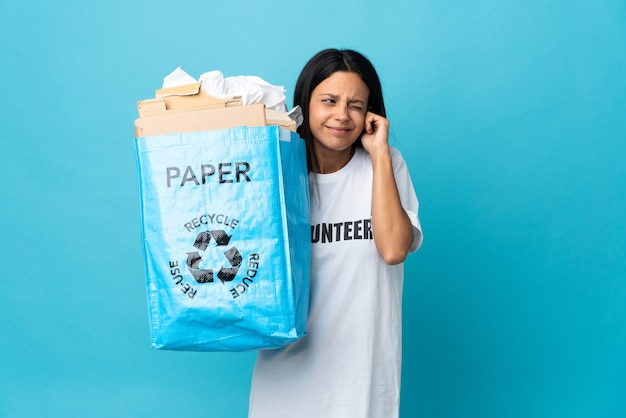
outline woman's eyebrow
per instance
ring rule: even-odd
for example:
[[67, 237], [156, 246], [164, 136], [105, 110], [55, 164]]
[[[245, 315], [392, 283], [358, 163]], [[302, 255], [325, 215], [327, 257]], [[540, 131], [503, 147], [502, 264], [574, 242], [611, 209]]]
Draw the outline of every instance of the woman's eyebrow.
[[[339, 96], [331, 93], [320, 93], [319, 96], [326, 96], [334, 100], [340, 99], [339, 98]], [[360, 99], [351, 99], [347, 102], [352, 104], [355, 103], [365, 104], [365, 101]]]

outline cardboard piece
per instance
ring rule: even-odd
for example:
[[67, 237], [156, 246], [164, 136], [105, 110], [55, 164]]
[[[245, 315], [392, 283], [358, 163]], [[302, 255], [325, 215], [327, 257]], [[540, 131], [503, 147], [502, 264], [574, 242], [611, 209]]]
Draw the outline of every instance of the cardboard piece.
[[248, 126], [246, 127], [277, 125], [295, 132], [296, 128], [296, 122], [283, 112], [265, 108], [262, 103], [244, 106], [239, 96], [223, 99], [216, 98], [205, 93], [198, 82], [193, 84], [157, 90], [155, 98], [142, 100], [137, 103], [139, 117], [135, 122], [135, 137], [139, 138], [149, 136], [174, 133], [197, 132], [208, 130], [230, 129], [239, 126]]
[[255, 126], [266, 126], [265, 106], [261, 103], [255, 105], [202, 109], [191, 109], [186, 111], [170, 112], [161, 113], [153, 116], [141, 117], [135, 121], [135, 137], [139, 138], [165, 134], [195, 132], [228, 129], [240, 126], [254, 127]]
[[192, 84], [156, 90], [156, 98], [139, 101], [137, 105], [140, 117], [157, 115], [169, 111], [177, 111], [191, 109], [199, 109], [220, 108], [232, 106], [242, 106], [242, 100], [240, 96], [223, 99], [213, 97], [202, 91], [200, 83]]
[[266, 125], [277, 125], [287, 129], [291, 131], [296, 132], [297, 128], [296, 121], [290, 118], [286, 113], [271, 109], [265, 109], [266, 121]]

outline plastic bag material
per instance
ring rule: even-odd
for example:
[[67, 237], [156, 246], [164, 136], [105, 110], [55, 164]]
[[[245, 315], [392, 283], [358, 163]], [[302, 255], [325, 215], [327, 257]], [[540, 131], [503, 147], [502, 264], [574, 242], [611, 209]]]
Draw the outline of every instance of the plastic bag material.
[[310, 222], [308, 182], [304, 141], [295, 133], [275, 126], [267, 126], [152, 136], [135, 139], [140, 185], [142, 232], [146, 273], [151, 343], [151, 349], [207, 351], [241, 351], [282, 347], [305, 336], [309, 304]]

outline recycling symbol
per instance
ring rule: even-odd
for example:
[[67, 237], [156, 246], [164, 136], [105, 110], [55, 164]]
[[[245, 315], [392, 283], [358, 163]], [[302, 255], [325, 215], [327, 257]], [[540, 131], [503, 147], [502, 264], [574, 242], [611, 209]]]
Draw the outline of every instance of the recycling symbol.
[[[228, 281], [232, 281], [235, 277], [242, 262], [242, 257], [236, 247], [232, 246], [223, 253], [230, 266], [226, 267], [222, 266], [218, 272], [217, 276], [223, 284]], [[201, 255], [196, 251], [187, 253], [187, 265], [192, 275], [198, 283], [214, 282], [214, 273], [213, 269], [201, 269], [199, 268], [203, 261]], [[197, 236], [193, 246], [203, 252], [205, 252], [212, 238], [216, 243], [217, 247], [227, 247], [232, 236], [228, 236], [223, 230], [215, 230], [206, 232], [200, 232]]]

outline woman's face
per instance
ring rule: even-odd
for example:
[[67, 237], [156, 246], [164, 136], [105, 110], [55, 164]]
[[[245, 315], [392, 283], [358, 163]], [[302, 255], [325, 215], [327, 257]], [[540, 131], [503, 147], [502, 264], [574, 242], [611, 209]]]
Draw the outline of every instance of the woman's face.
[[358, 74], [351, 72], [336, 72], [316, 86], [312, 93], [309, 108], [309, 124], [313, 139], [313, 148], [318, 160], [329, 158], [340, 158], [347, 153], [351, 155], [351, 148], [360, 136], [364, 128], [365, 119], [369, 94], [369, 90]]

